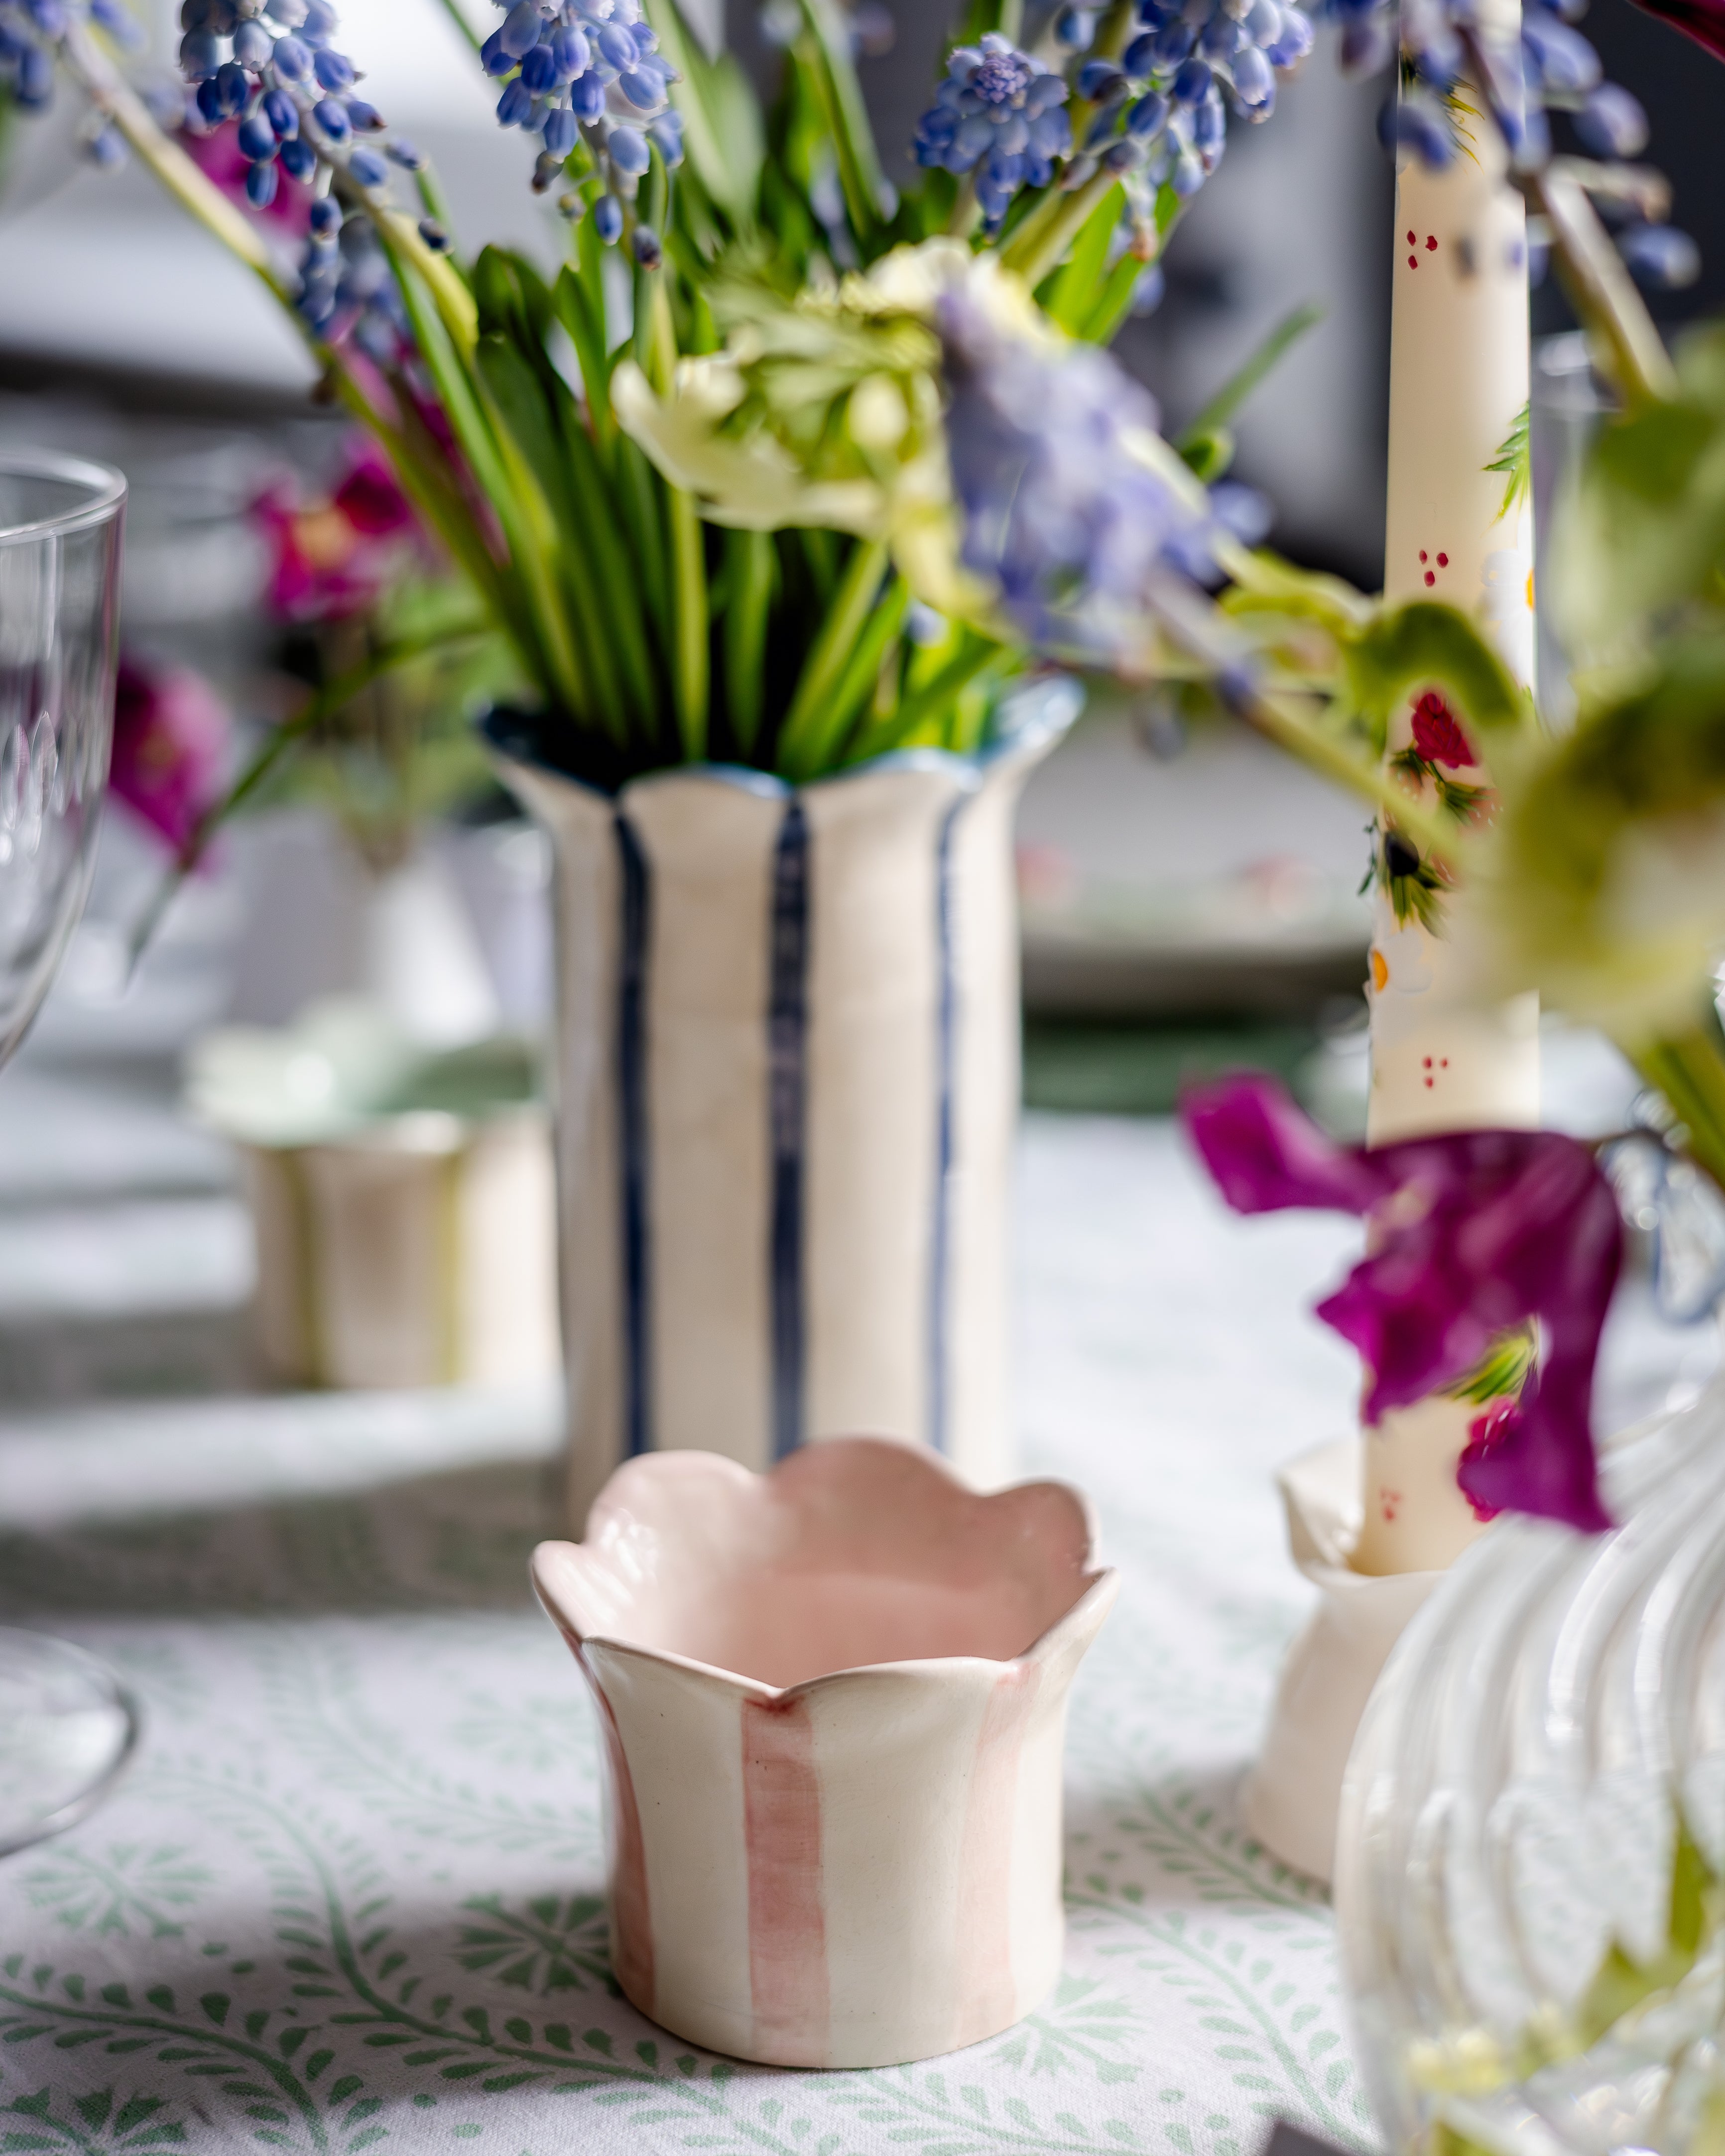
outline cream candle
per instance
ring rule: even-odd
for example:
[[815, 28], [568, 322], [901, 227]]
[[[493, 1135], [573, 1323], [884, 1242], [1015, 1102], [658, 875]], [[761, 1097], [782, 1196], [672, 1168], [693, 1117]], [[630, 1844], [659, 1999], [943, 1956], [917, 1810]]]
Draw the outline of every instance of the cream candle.
[[[1462, 608], [1486, 629], [1518, 679], [1532, 683], [1532, 508], [1524, 498], [1506, 506], [1506, 478], [1493, 465], [1527, 403], [1529, 383], [1527, 244], [1522, 202], [1507, 182], [1502, 141], [1461, 85], [1461, 149], [1449, 167], [1434, 172], [1404, 152], [1398, 170], [1384, 589], [1391, 599], [1430, 597]], [[1443, 937], [1440, 896], [1435, 932], [1410, 910], [1404, 920], [1380, 888], [1370, 955], [1371, 1075], [1367, 1137], [1374, 1145], [1441, 1130], [1536, 1127], [1540, 1111], [1537, 1005], [1531, 997], [1496, 1005], [1476, 1001], [1465, 957]], [[1394, 1413], [1365, 1432], [1362, 1529], [1352, 1558], [1356, 1570], [1382, 1574], [1446, 1566], [1481, 1527], [1455, 1481], [1455, 1466], [1481, 1405], [1440, 1395]], [[1426, 704], [1420, 736], [1449, 742], [1445, 777], [1476, 786], [1484, 779], [1442, 727], [1442, 706]], [[1392, 729], [1391, 754], [1417, 742], [1414, 698]]]

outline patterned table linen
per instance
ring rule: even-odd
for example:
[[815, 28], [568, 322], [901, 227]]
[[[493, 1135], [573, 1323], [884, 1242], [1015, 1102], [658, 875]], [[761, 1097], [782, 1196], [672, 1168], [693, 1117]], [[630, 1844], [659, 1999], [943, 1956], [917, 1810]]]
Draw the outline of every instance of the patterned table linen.
[[77, 1638], [119, 1664], [146, 1702], [148, 1729], [137, 1768], [114, 1800], [73, 1833], [0, 1865], [0, 2151], [489, 2149], [506, 2156], [716, 2150], [752, 2156], [1252, 2156], [1277, 2112], [1353, 2148], [1373, 2146], [1339, 2001], [1327, 1902], [1245, 1840], [1234, 1796], [1305, 1593], [1284, 1555], [1271, 1466], [1347, 1424], [1356, 1378], [1348, 1354], [1303, 1313], [1355, 1240], [1350, 1223], [1293, 1216], [1245, 1224], [1224, 1216], [1161, 1124], [1031, 1120], [1024, 1146], [1016, 1358], [1025, 1471], [1067, 1475], [1092, 1493], [1125, 1591], [1078, 1681], [1068, 1758], [1069, 1947], [1057, 1992], [1017, 2030], [944, 2060], [887, 2071], [809, 2074], [748, 2067], [696, 2052], [644, 2021], [608, 1986], [595, 1732], [567, 1651], [528, 1599], [524, 1558], [544, 1528], [555, 1417], [547, 1402], [214, 1402], [13, 1419], [0, 1442], [0, 1606]]

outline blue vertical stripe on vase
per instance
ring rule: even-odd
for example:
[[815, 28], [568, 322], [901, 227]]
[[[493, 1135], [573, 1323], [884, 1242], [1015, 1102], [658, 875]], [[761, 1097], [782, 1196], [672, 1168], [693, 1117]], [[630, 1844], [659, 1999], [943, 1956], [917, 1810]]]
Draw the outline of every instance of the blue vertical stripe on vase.
[[968, 795], [960, 795], [942, 819], [937, 846], [936, 886], [936, 1155], [929, 1279], [927, 1442], [942, 1455], [948, 1450], [948, 1315], [951, 1233], [950, 1210], [953, 1144], [953, 1091], [956, 1027], [952, 860], [954, 827]]
[[786, 807], [775, 850], [773, 875], [768, 1020], [769, 1107], [772, 1173], [771, 1274], [773, 1455], [781, 1460], [803, 1443], [805, 1348], [803, 1223], [807, 1069], [809, 854], [808, 819], [794, 795]]
[[628, 1456], [644, 1452], [652, 1444], [651, 1337], [648, 1199], [649, 1168], [646, 1092], [646, 993], [651, 892], [649, 866], [638, 836], [620, 809], [613, 818], [620, 871], [618, 975], [618, 1078], [619, 1184], [624, 1332], [624, 1445]]

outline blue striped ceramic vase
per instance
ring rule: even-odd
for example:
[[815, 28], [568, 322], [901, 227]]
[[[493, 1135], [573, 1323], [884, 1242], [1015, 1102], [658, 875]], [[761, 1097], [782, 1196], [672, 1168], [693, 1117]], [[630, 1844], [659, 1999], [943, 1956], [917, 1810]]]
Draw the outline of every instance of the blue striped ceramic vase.
[[981, 755], [906, 751], [798, 788], [754, 769], [702, 765], [657, 771], [609, 795], [531, 760], [518, 740], [491, 729], [508, 782], [550, 833], [555, 850], [557, 976], [556, 1082], [562, 1316], [570, 1417], [569, 1517], [576, 1529], [613, 1470], [644, 1450], [710, 1450], [759, 1471], [811, 1440], [865, 1433], [931, 1445], [985, 1486], [1009, 1473], [1004, 1397], [1009, 1186], [1020, 1070], [1012, 816], [1024, 778], [1076, 716], [1081, 692], [1057, 680], [1019, 691]]

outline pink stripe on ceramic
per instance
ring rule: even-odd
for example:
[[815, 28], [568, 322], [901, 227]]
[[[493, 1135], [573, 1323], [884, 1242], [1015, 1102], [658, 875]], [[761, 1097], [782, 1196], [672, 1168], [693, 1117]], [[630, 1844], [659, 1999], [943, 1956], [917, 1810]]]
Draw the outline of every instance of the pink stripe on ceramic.
[[824, 1906], [820, 1785], [815, 1760], [814, 1727], [806, 1695], [792, 1692], [771, 1700], [747, 1700], [742, 1708], [745, 1844], [748, 1882], [749, 1974], [755, 2049], [784, 2063], [823, 2066], [829, 2048], [829, 1993]]
[[613, 1731], [614, 1819], [639, 1821], [639, 1880], [626, 1876], [627, 1835], [614, 1834], [614, 1935], [622, 1948], [637, 1909], [649, 1928], [624, 1989], [677, 2035], [768, 2064], [858, 2067], [923, 2058], [1009, 2027], [1052, 1988], [1062, 1946], [1060, 1780], [1066, 1697], [1073, 1673], [1112, 1601], [1116, 1576], [1097, 1567], [1088, 1507], [1067, 1485], [1039, 1482], [985, 1496], [971, 1491], [929, 1453], [875, 1439], [824, 1440], [759, 1476], [712, 1454], [649, 1453], [619, 1469], [592, 1510], [586, 1543], [542, 1544], [534, 1557], [535, 1586], [599, 1691]]

